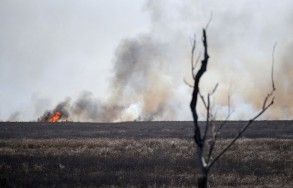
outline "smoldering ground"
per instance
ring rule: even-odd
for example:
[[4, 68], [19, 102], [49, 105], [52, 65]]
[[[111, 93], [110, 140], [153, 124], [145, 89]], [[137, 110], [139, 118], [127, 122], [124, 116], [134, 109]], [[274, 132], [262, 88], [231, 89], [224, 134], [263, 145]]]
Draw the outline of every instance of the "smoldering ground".
[[[292, 56], [292, 30], [293, 10], [292, 2], [286, 0], [287, 6], [271, 4], [275, 2], [258, 1], [253, 3], [245, 1], [229, 1], [212, 3], [211, 1], [170, 1], [170, 2], [150, 0], [145, 3], [143, 9], [148, 12], [151, 23], [149, 31], [123, 40], [118, 44], [113, 61], [113, 67], [109, 84], [109, 96], [102, 100], [95, 98], [95, 94], [88, 92], [82, 93], [78, 99], [60, 102], [53, 111], [61, 104], [63, 110], [68, 114], [68, 118], [75, 121], [105, 121], [142, 120], [187, 120], [191, 119], [189, 108], [189, 104], [191, 89], [183, 83], [184, 77], [189, 83], [193, 83], [190, 72], [190, 54], [191, 46], [190, 42], [195, 32], [197, 36], [197, 43], [196, 56], [201, 54], [201, 28], [205, 26], [213, 11], [213, 18], [208, 30], [208, 37], [210, 60], [208, 67], [208, 71], [203, 78], [201, 84], [203, 95], [213, 88], [216, 83], [220, 84], [213, 101], [215, 110], [219, 119], [224, 118], [227, 110], [227, 97], [231, 87], [231, 106], [235, 111], [231, 119], [247, 119], [261, 107], [263, 99], [270, 90], [271, 86], [271, 79], [270, 75], [273, 45], [277, 40], [278, 44], [275, 54], [275, 68], [274, 76], [276, 88], [276, 104], [261, 118], [266, 119], [292, 119], [293, 110], [291, 101], [293, 75]], [[204, 110], [201, 106], [201, 115], [204, 116]]]

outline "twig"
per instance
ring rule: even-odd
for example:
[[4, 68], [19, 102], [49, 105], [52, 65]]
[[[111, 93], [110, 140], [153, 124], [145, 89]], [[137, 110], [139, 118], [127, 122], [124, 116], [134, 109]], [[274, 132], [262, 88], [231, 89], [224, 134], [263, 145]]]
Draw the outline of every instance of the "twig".
[[276, 90], [274, 80], [274, 73], [273, 75], [274, 71], [274, 56], [277, 45], [277, 43], [276, 41], [273, 47], [272, 56], [272, 62], [271, 77], [273, 91], [275, 91]]
[[228, 103], [228, 111], [227, 115], [225, 119], [221, 124], [216, 131], [216, 134], [219, 134], [219, 132], [224, 126], [230, 118], [230, 117], [233, 113], [235, 111], [231, 111], [231, 95], [230, 91], [231, 85], [229, 88], [227, 103]]
[[200, 91], [200, 89], [198, 93], [205, 108], [207, 109], [208, 107], [207, 108], [207, 103], [204, 98], [204, 97]]
[[202, 142], [205, 142], [206, 140], [206, 138], [209, 126], [210, 118], [210, 96], [208, 93], [207, 102], [207, 111], [206, 120], [206, 124], [203, 139], [202, 137]]
[[192, 42], [191, 58], [191, 71], [193, 78], [195, 78], [194, 71], [195, 70], [194, 57], [196, 46], [196, 35], [194, 35], [194, 38]]
[[213, 13], [212, 11], [208, 22], [205, 28], [205, 30], [207, 30], [213, 18]]
[[186, 85], [192, 88], [194, 87], [194, 86], [187, 82], [185, 78], [183, 80]]
[[218, 87], [219, 84], [217, 83], [214, 88], [209, 94], [210, 96], [213, 95]]
[[210, 98], [215, 92], [219, 84], [217, 83], [214, 88], [209, 94], [208, 92], [207, 102], [206, 111], [207, 109], [206, 123], [204, 135], [202, 141], [205, 142], [206, 140], [207, 133], [209, 128], [210, 116]]

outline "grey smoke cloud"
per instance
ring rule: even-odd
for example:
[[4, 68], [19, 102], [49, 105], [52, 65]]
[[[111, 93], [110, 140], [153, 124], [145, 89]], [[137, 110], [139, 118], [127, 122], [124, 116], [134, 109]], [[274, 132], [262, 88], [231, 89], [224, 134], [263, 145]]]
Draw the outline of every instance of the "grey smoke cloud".
[[[143, 10], [147, 13], [150, 20], [147, 30], [118, 40], [112, 57], [112, 67], [106, 73], [108, 89], [100, 94], [99, 89], [95, 89], [97, 80], [104, 79], [100, 74], [88, 78], [85, 90], [90, 90], [79, 95], [80, 91], [71, 95], [73, 89], [64, 96], [71, 96], [71, 101], [61, 103], [70, 118], [75, 121], [105, 121], [142, 120], [191, 120], [189, 104], [191, 90], [183, 83], [183, 77], [191, 83], [190, 68], [190, 54], [191, 46], [190, 42], [195, 32], [197, 36], [197, 56], [201, 51], [201, 29], [207, 24], [212, 11], [213, 19], [208, 29], [209, 52], [211, 57], [207, 72], [201, 81], [202, 93], [206, 93], [212, 89], [216, 83], [220, 84], [214, 100], [214, 109], [220, 119], [224, 117], [227, 110], [227, 94], [231, 86], [232, 106], [235, 110], [232, 119], [248, 119], [261, 105], [262, 101], [270, 87], [270, 70], [272, 50], [274, 43], [278, 42], [275, 59], [276, 102], [271, 111], [263, 115], [263, 119], [291, 119], [293, 111], [290, 95], [292, 95], [292, 76], [293, 71], [291, 50], [293, 46], [292, 35], [293, 3], [287, 0], [277, 4], [273, 1], [267, 1], [261, 0], [250, 2], [244, 0], [236, 1], [199, 1], [189, 0], [183, 1], [175, 0], [166, 2], [162, 0], [147, 0], [143, 6]], [[57, 75], [52, 81], [59, 83], [58, 88], [70, 88], [78, 83], [89, 70], [84, 68], [80, 62], [89, 57], [87, 53], [80, 53], [76, 56], [69, 52], [65, 58], [62, 53], [56, 58], [61, 66], [57, 70]], [[26, 72], [33, 72], [36, 77], [49, 74], [55, 67], [48, 69], [42, 68], [43, 64], [34, 67], [35, 63], [25, 68]], [[87, 29], [92, 22], [84, 22], [84, 16], [79, 17], [72, 17], [68, 20], [62, 16], [65, 30], [69, 24], [80, 23]], [[80, 43], [85, 51], [89, 50], [94, 54], [93, 48], [86, 43], [87, 37], [78, 38], [73, 43], [77, 50]], [[67, 39], [58, 35], [61, 40], [65, 40], [64, 45], [69, 45], [75, 35]], [[95, 36], [89, 29], [78, 32], [89, 36]], [[49, 61], [50, 57], [37, 56], [41, 60]], [[204, 118], [204, 109], [200, 106], [200, 116]], [[103, 65], [98, 59], [94, 64]], [[70, 65], [70, 61], [74, 61], [75, 67]], [[56, 37], [50, 35], [52, 40]], [[82, 75], [80, 70], [85, 70]], [[60, 81], [63, 77], [66, 81]], [[123, 26], [119, 29], [128, 28]], [[53, 112], [55, 107], [51, 106]], [[51, 54], [56, 55], [53, 51]]]
[[[110, 97], [105, 101], [101, 101], [93, 97], [93, 94], [89, 92], [85, 92], [79, 96], [77, 100], [70, 104], [66, 101], [58, 104], [54, 111], [57, 109], [63, 109], [59, 111], [68, 113], [73, 120], [82, 121], [100, 121], [104, 122], [130, 120], [162, 120], [167, 119], [172, 120], [176, 120], [176, 112], [171, 105], [173, 100], [173, 85], [171, 75], [172, 71], [168, 72], [166, 66], [173, 66], [174, 61], [169, 60], [169, 64], [165, 64], [167, 57], [162, 50], [168, 49], [168, 45], [161, 43], [157, 40], [152, 39], [151, 36], [145, 35], [135, 39], [128, 39], [121, 42], [116, 51], [116, 56], [114, 60], [113, 75], [110, 85]], [[125, 119], [125, 114], [123, 114], [129, 106], [137, 102], [138, 100], [140, 102], [141, 108], [136, 116], [131, 116], [131, 114], [127, 114], [128, 118]]]
[[0, 85], [1, 89], [0, 96], [0, 120], [6, 121], [12, 112], [20, 111], [19, 120], [28, 121], [34, 120], [41, 115], [42, 110], [35, 112], [34, 105], [36, 101], [31, 101], [32, 96], [50, 101], [48, 105], [43, 107], [46, 109], [53, 109], [58, 102], [63, 100], [67, 95], [73, 99], [77, 98], [80, 92], [87, 90], [94, 92], [97, 97], [102, 98], [107, 95], [107, 89], [109, 73], [111, 68], [111, 60], [118, 42], [123, 38], [143, 30], [147, 22], [146, 18], [141, 11], [141, 0], [134, 1], [126, 0], [122, 2], [98, 0], [89, 0], [81, 2], [78, 0], [57, 0], [47, 1], [29, 0], [25, 1], [19, 0], [2, 0], [0, 4]]

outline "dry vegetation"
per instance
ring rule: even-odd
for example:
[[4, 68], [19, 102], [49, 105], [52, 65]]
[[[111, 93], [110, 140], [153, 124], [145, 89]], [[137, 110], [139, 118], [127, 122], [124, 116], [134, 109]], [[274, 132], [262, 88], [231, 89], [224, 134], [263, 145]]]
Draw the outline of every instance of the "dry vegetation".
[[[195, 154], [193, 141], [173, 138], [134, 139], [100, 138], [68, 139], [59, 138], [57, 139], [14, 139], [0, 140], [0, 187], [122, 187], [193, 187], [196, 183], [196, 175], [194, 171], [195, 162], [194, 158]], [[293, 139], [269, 139], [243, 139], [238, 141], [220, 160], [212, 171], [210, 179], [211, 187], [231, 186], [256, 187], [291, 187], [293, 186]], [[219, 149], [229, 142], [228, 139], [223, 139], [218, 142]]]

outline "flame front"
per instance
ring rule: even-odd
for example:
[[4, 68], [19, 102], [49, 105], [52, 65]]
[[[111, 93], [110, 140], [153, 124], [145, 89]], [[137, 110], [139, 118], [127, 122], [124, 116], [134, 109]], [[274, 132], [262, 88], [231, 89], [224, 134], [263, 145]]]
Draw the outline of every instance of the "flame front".
[[49, 122], [57, 122], [60, 118], [61, 120], [62, 115], [61, 112], [57, 112], [59, 111], [55, 112], [54, 116], [50, 118]]

